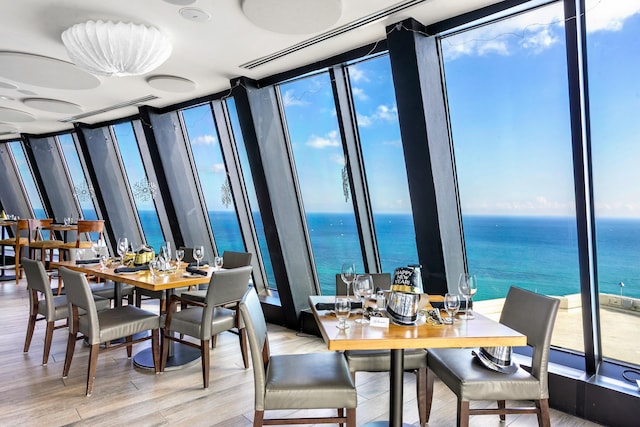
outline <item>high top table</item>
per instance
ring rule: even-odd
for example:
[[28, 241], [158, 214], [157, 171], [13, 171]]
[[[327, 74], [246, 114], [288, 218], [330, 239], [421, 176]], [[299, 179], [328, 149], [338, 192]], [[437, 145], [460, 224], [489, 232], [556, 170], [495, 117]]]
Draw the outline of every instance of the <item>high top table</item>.
[[[120, 284], [127, 284], [153, 291], [167, 291], [167, 302], [173, 290], [177, 288], [203, 284], [208, 284], [215, 268], [200, 268], [208, 271], [207, 276], [201, 275], [191, 275], [187, 277], [183, 276], [184, 269], [188, 264], [183, 262], [180, 268], [174, 273], [158, 276], [154, 278], [148, 270], [144, 270], [132, 273], [116, 273], [114, 267], [101, 269], [100, 264], [78, 264], [74, 261], [51, 262], [51, 268], [65, 267], [69, 269], [108, 280], [112, 280], [115, 284], [115, 301], [120, 301], [122, 297]], [[179, 344], [173, 345], [172, 341], [167, 362], [167, 370], [180, 368], [198, 360], [200, 356], [199, 350]], [[134, 357], [134, 363], [137, 367], [145, 369], [154, 369], [151, 349], [146, 349], [137, 353]]]
[[417, 326], [401, 326], [390, 323], [388, 327], [377, 327], [369, 325], [359, 325], [351, 320], [349, 329], [343, 330], [337, 328], [338, 321], [334, 314], [329, 311], [316, 309], [316, 303], [333, 303], [336, 298], [332, 296], [309, 296], [309, 303], [324, 340], [329, 350], [341, 351], [348, 350], [391, 350], [389, 422], [377, 422], [370, 425], [387, 425], [395, 427], [402, 427], [403, 393], [404, 349], [423, 348], [460, 348], [490, 346], [526, 346], [527, 337], [474, 311], [475, 320], [458, 320], [452, 325], [436, 325], [429, 323], [424, 323]]

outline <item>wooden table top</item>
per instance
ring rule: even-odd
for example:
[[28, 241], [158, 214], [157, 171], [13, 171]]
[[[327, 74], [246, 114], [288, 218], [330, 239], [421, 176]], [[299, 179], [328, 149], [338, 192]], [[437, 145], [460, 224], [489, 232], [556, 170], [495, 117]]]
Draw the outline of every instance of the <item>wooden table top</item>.
[[[72, 270], [81, 272], [101, 278], [132, 285], [148, 290], [157, 291], [202, 284], [208, 284], [214, 269], [211, 267], [207, 268], [208, 272], [208, 276], [193, 275], [195, 276], [184, 277], [185, 268], [188, 264], [182, 263], [181, 268], [174, 273], [153, 278], [148, 270], [144, 270], [132, 273], [115, 273], [113, 266], [102, 271], [99, 264], [77, 264], [71, 261], [60, 261], [51, 263], [52, 268], [66, 267]], [[201, 270], [206, 270], [202, 266]]]
[[370, 325], [362, 326], [353, 322], [357, 315], [350, 316], [349, 321], [351, 325], [349, 329], [343, 330], [336, 328], [338, 321], [334, 314], [329, 311], [315, 309], [315, 303], [332, 303], [336, 297], [330, 296], [310, 296], [309, 300], [312, 311], [318, 323], [320, 330], [329, 350], [370, 350], [420, 348], [457, 348], [491, 346], [526, 346], [526, 336], [484, 316], [474, 311], [475, 319], [471, 320], [456, 319], [455, 325], [436, 325], [429, 323], [424, 323], [417, 326], [401, 326], [390, 323], [388, 327], [374, 327]]

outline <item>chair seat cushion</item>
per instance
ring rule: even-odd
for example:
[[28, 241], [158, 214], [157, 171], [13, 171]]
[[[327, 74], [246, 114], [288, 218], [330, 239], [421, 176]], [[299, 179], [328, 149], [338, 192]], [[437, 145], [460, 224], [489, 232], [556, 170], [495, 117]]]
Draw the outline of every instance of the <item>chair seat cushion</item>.
[[[61, 249], [72, 249], [76, 248], [76, 241], [68, 242], [61, 242], [60, 240], [58, 247]], [[92, 247], [92, 242], [88, 241], [80, 241], [79, 244], [78, 248], [88, 249]]]
[[[0, 245], [9, 246], [15, 246], [16, 244], [16, 240], [15, 238], [11, 238], [9, 239], [4, 239], [0, 240]], [[25, 237], [21, 237], [19, 240], [19, 244], [23, 246], [27, 246], [28, 244], [28, 239]]]
[[[390, 350], [348, 350], [344, 353], [346, 358], [351, 372], [357, 372], [361, 371], [370, 372], [385, 372], [390, 370], [391, 354]], [[415, 370], [427, 367], [427, 351], [423, 349], [408, 349], [404, 351], [404, 370]]]
[[35, 249], [48, 249], [57, 248], [64, 242], [57, 240], [41, 240], [37, 241], [32, 241], [32, 242], [28, 244], [30, 248]]
[[133, 335], [142, 332], [154, 329], [158, 329], [160, 325], [159, 316], [153, 313], [128, 305], [108, 310], [98, 311], [99, 332], [98, 336], [92, 336], [89, 326], [88, 316], [79, 316], [79, 330], [89, 337], [89, 344], [97, 344]]
[[204, 335], [202, 324], [203, 307], [191, 307], [172, 314], [170, 329], [175, 332], [182, 333], [200, 339], [210, 339], [211, 336], [228, 330], [234, 328], [235, 324], [235, 311], [220, 307], [213, 308], [211, 334]]
[[506, 374], [490, 370], [483, 366], [472, 354], [472, 349], [430, 349], [427, 358], [428, 366], [453, 392], [463, 400], [528, 400], [541, 398], [542, 388], [540, 381], [519, 366], [515, 374]]
[[264, 409], [277, 409], [300, 408], [316, 409], [321, 408], [355, 408], [357, 404], [357, 394], [344, 355], [338, 352], [324, 352], [318, 353], [283, 355], [271, 355], [267, 369]]

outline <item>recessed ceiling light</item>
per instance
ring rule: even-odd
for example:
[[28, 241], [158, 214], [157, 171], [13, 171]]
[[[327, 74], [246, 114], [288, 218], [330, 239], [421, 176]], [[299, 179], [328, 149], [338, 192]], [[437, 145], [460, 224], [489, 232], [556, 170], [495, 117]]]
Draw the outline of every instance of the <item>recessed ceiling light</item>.
[[185, 19], [197, 22], [205, 22], [211, 20], [211, 15], [207, 12], [203, 10], [198, 8], [194, 8], [186, 7], [179, 10], [180, 15]]
[[195, 0], [164, 0], [165, 2], [176, 5], [183, 6], [189, 5], [195, 3]]

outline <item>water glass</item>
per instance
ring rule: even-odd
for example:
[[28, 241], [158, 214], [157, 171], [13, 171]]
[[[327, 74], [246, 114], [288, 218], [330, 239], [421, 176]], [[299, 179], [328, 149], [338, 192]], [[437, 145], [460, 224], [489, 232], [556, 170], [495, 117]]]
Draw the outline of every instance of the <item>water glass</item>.
[[183, 249], [177, 249], [176, 251], [176, 255], [177, 267], [180, 268], [180, 266], [185, 254]]
[[216, 256], [218, 257], [214, 257], [214, 268], [215, 270], [219, 270], [222, 268], [223, 264], [223, 257]]
[[475, 275], [462, 273], [459, 278], [458, 289], [465, 299], [466, 305], [464, 314], [460, 316], [463, 319], [470, 320], [474, 318], [471, 308], [471, 304], [473, 295], [477, 292], [477, 280]]
[[373, 292], [373, 281], [371, 275], [367, 274], [363, 274], [361, 275], [357, 275], [354, 281], [353, 287], [354, 289], [354, 294], [362, 304], [362, 318], [354, 320], [356, 321], [354, 322], [364, 325], [369, 323], [369, 320], [365, 318], [365, 308], [366, 302], [371, 296]]
[[458, 311], [460, 307], [460, 298], [458, 294], [447, 293], [444, 298], [444, 307], [447, 312], [449, 317], [443, 320], [445, 324], [454, 324], [455, 320], [454, 316]]
[[100, 261], [100, 268], [103, 272], [105, 270], [108, 262], [109, 257], [105, 254], [101, 254], [99, 257]]
[[349, 328], [347, 321], [351, 311], [351, 300], [347, 297], [337, 296], [335, 299], [335, 313], [338, 320], [338, 324], [336, 327], [343, 330]]
[[346, 296], [349, 297], [349, 289], [352, 285], [354, 278], [355, 280], [356, 272], [355, 263], [350, 262], [342, 263], [341, 272], [341, 280], [345, 283], [346, 287]]
[[197, 263], [197, 267], [198, 269], [200, 265], [200, 261], [204, 258], [204, 247], [202, 246], [195, 246], [193, 250], [193, 257], [196, 261]]
[[117, 252], [120, 257], [120, 262], [122, 267], [124, 264], [124, 256], [127, 251], [129, 246], [128, 240], [126, 237], [122, 237], [118, 239], [117, 248]]

